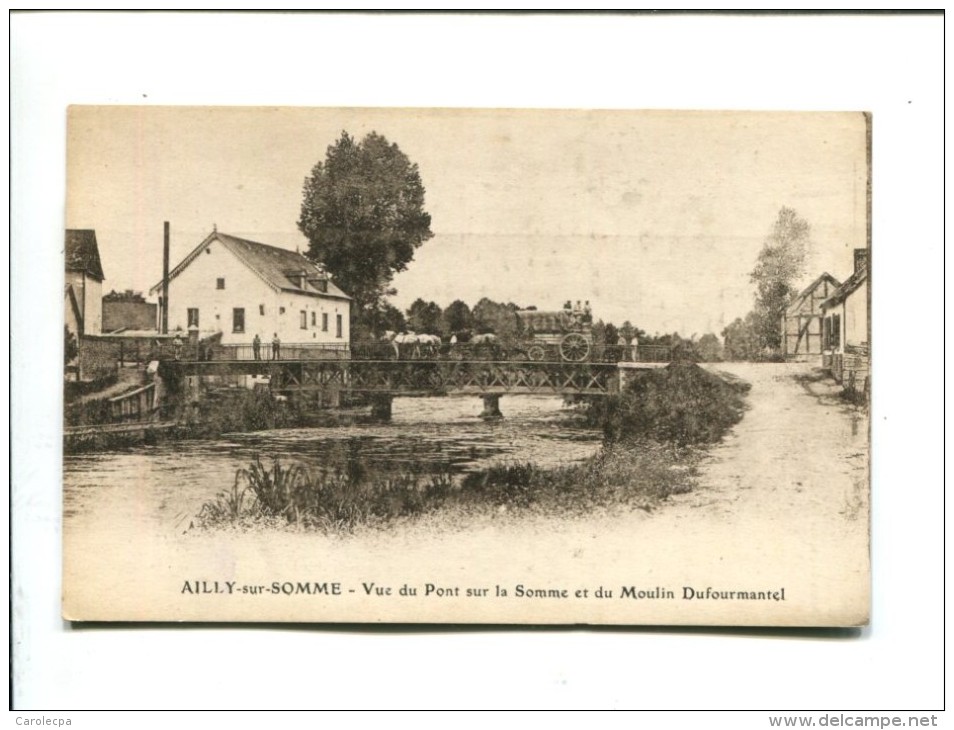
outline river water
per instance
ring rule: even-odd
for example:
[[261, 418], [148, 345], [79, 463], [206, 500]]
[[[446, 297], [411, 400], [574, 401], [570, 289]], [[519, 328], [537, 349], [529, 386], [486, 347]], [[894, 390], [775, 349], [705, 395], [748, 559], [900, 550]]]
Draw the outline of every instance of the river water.
[[500, 399], [504, 420], [485, 422], [478, 417], [483, 404], [479, 398], [395, 398], [390, 424], [363, 422], [322, 428], [288, 429], [229, 435], [217, 440], [167, 442], [102, 453], [67, 455], [64, 459], [64, 520], [71, 524], [118, 520], [158, 524], [159, 531], [185, 529], [204, 503], [232, 486], [236, 473], [259, 457], [267, 467], [275, 457], [285, 465], [295, 463], [311, 468], [342, 468], [359, 463], [370, 468], [431, 472], [448, 471], [459, 474], [500, 463], [531, 461], [545, 467], [581, 461], [599, 450], [601, 433], [584, 427], [572, 411], [565, 408], [560, 397], [514, 396]]

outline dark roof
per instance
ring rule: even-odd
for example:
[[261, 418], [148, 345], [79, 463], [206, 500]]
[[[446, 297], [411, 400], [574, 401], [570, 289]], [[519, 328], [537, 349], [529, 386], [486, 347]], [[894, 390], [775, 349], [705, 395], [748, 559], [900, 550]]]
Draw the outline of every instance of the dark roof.
[[[177, 266], [170, 272], [169, 279], [173, 279], [191, 263], [199, 253], [213, 241], [217, 240], [269, 285], [275, 289], [294, 292], [311, 296], [324, 296], [342, 299], [351, 299], [331, 281], [327, 273], [299, 252], [260, 243], [215, 231], [211, 234]], [[317, 284], [326, 281], [327, 291], [320, 291]], [[161, 287], [160, 281], [151, 291], [158, 291]]]
[[827, 272], [824, 272], [802, 291], [796, 297], [788, 307], [786, 311], [791, 312], [795, 311], [803, 302], [806, 297], [810, 296], [815, 289], [826, 280], [830, 282], [836, 289], [841, 286], [840, 282]]
[[867, 279], [867, 267], [862, 267], [854, 272], [835, 292], [832, 296], [821, 304], [821, 308], [825, 309], [836, 306], [842, 302], [862, 285]]
[[82, 271], [92, 278], [101, 281], [105, 278], [102, 267], [97, 244], [95, 231], [88, 229], [67, 229], [65, 239], [65, 258], [67, 271]]

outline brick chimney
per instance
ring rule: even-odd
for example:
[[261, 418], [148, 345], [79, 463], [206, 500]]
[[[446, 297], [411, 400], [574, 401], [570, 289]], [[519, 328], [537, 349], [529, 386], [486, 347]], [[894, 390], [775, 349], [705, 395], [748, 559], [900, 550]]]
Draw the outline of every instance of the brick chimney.
[[865, 269], [867, 265], [868, 252], [866, 248], [856, 248], [854, 251], [854, 272], [857, 273]]

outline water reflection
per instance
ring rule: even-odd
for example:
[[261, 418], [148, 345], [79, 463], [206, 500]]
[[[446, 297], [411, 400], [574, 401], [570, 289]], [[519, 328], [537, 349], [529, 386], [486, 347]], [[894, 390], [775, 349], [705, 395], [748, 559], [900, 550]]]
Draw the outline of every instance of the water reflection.
[[532, 461], [544, 467], [580, 461], [599, 449], [600, 433], [584, 427], [574, 413], [564, 408], [561, 398], [516, 396], [502, 398], [503, 421], [485, 422], [478, 417], [482, 404], [478, 398], [441, 398], [395, 399], [390, 424], [359, 423], [325, 428], [290, 429], [246, 434], [234, 434], [218, 440], [169, 443], [131, 448], [116, 452], [67, 456], [64, 465], [64, 519], [157, 519], [177, 528], [194, 516], [204, 502], [233, 483], [236, 470], [245, 467], [257, 457], [321, 468], [467, 472], [505, 461]]

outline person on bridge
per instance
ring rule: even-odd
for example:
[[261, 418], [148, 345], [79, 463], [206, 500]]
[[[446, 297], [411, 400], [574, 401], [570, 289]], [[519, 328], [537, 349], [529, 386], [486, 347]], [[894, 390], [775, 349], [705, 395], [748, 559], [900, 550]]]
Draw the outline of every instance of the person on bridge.
[[253, 355], [255, 360], [261, 360], [261, 339], [256, 332], [252, 342], [253, 351]]
[[274, 360], [280, 360], [280, 340], [276, 332], [272, 340], [272, 355]]

